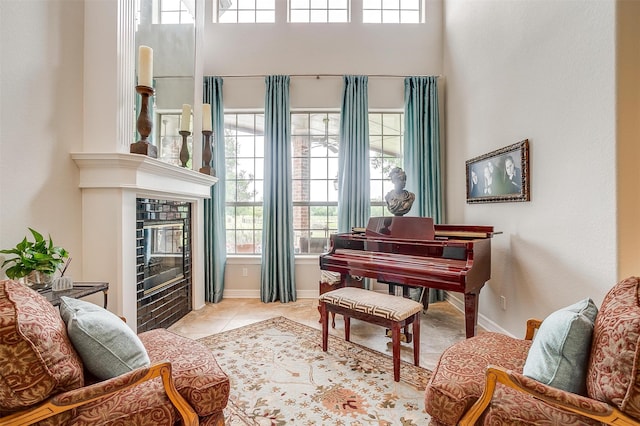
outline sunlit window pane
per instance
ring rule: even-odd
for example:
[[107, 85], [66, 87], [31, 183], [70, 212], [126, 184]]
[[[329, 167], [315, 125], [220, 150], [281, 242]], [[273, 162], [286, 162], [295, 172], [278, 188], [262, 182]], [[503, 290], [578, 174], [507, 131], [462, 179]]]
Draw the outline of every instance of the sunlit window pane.
[[241, 10], [255, 10], [256, 8], [256, 4], [255, 0], [238, 0], [238, 9]]
[[344, 23], [348, 22], [348, 18], [347, 11], [345, 10], [330, 10], [329, 13], [329, 22], [336, 23]]
[[418, 11], [401, 11], [401, 22], [404, 23], [420, 23], [420, 15]]
[[399, 11], [395, 10], [383, 10], [383, 16], [382, 14], [383, 23], [399, 23], [400, 21]]
[[310, 17], [309, 15], [309, 11], [307, 10], [291, 10], [290, 13], [290, 20], [291, 22], [300, 23], [304, 23], [309, 22]]
[[238, 23], [254, 23], [256, 22], [255, 17], [255, 11], [247, 11], [239, 10], [238, 13]]
[[313, 10], [313, 8], [310, 12], [310, 22], [316, 22], [314, 23], [323, 22], [328, 22], [327, 19], [328, 19], [326, 10]]
[[310, 168], [310, 179], [322, 179], [326, 180], [328, 177], [327, 172], [328, 174], [328, 158], [327, 157], [323, 158], [312, 158], [309, 160]]
[[381, 23], [382, 21], [382, 14], [381, 10], [364, 10], [363, 13], [363, 22], [366, 23]]
[[376, 9], [381, 10], [382, 6], [381, 0], [363, 0], [363, 7], [365, 10], [368, 9]]
[[271, 23], [275, 22], [275, 12], [273, 11], [257, 11], [256, 14], [256, 22], [259, 23]]

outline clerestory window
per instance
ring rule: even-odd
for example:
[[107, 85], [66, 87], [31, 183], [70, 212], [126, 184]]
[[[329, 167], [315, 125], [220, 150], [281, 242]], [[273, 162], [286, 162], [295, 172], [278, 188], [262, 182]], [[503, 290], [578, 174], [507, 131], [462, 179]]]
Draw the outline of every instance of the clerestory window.
[[350, 18], [349, 9], [349, 0], [289, 0], [289, 22], [296, 23], [344, 23], [349, 22]]
[[217, 22], [222, 23], [275, 23], [275, 0], [215, 0], [215, 11], [217, 18]]
[[363, 23], [374, 23], [391, 24], [395, 23], [402, 24], [408, 24], [424, 22], [424, 0], [363, 0]]

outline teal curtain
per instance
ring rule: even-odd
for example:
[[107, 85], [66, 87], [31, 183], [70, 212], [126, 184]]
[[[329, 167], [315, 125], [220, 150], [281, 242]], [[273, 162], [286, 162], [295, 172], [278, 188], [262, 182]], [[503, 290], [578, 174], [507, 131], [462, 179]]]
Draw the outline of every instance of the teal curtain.
[[217, 303], [222, 300], [224, 285], [224, 278], [226, 258], [225, 200], [225, 150], [224, 131], [223, 78], [207, 76], [204, 79], [203, 103], [211, 104], [212, 122], [212, 156], [211, 167], [214, 168], [219, 179], [211, 188], [211, 199], [205, 199], [204, 206], [204, 245], [204, 263], [205, 301]]
[[289, 95], [289, 75], [266, 76], [264, 151], [264, 185], [261, 284], [261, 300], [266, 303], [278, 300], [285, 303], [296, 300], [294, 245], [293, 224], [291, 134]]
[[[410, 213], [422, 217], [432, 217], [436, 224], [442, 223], [444, 218], [441, 155], [438, 98], [437, 77], [405, 77], [405, 108], [404, 159], [403, 164], [407, 177], [406, 189], [414, 193], [416, 198]], [[443, 300], [445, 293], [441, 290], [430, 289], [430, 301]]]
[[370, 214], [370, 182], [368, 108], [368, 76], [353, 76], [345, 75], [343, 79], [343, 88], [341, 112], [339, 151], [339, 165], [338, 180], [339, 184], [338, 203], [338, 229], [341, 233], [350, 232], [352, 227], [366, 227]]

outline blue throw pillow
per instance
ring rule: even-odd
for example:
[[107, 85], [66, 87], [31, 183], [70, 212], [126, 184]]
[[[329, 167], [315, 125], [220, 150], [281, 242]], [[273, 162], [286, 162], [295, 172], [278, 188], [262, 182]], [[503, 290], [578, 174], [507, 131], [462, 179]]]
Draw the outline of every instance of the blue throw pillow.
[[103, 380], [121, 375], [137, 368], [151, 365], [147, 352], [139, 338], [126, 324], [121, 318], [103, 308], [92, 303], [61, 296], [60, 313], [67, 326], [67, 331], [70, 339], [88, 371], [99, 379]]
[[579, 302], [554, 312], [545, 319], [537, 332], [530, 349], [523, 370], [523, 374], [550, 386], [578, 394], [586, 395], [586, 374], [587, 370], [594, 324], [597, 312], [597, 307], [591, 299], [587, 298]]

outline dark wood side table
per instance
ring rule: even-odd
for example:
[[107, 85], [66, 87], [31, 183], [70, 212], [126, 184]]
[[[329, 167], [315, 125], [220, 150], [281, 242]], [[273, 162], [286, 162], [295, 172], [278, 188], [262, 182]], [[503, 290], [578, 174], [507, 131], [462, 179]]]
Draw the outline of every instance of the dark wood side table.
[[61, 296], [64, 296], [72, 298], [80, 298], [100, 292], [103, 292], [104, 299], [103, 306], [106, 310], [107, 307], [109, 283], [105, 282], [74, 282], [73, 288], [59, 291], [53, 291], [52, 289], [48, 289], [38, 292], [42, 295], [55, 306], [59, 306]]

